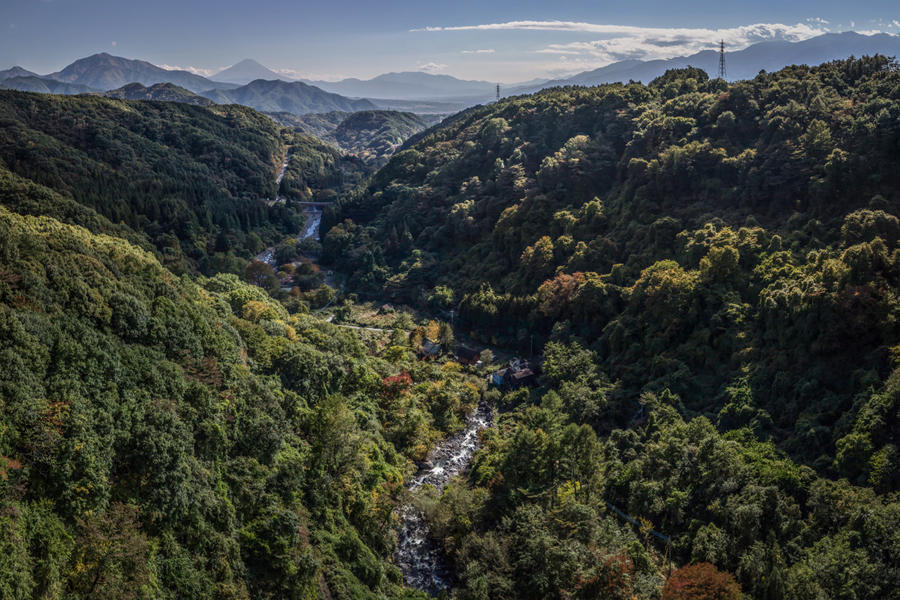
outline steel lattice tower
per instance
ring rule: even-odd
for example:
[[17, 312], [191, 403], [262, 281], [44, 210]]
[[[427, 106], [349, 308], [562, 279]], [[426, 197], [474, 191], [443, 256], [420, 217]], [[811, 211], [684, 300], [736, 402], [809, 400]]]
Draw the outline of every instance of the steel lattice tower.
[[724, 40], [720, 40], [719, 58], [719, 62], [718, 77], [724, 80], [726, 76], [725, 55], [725, 51]]

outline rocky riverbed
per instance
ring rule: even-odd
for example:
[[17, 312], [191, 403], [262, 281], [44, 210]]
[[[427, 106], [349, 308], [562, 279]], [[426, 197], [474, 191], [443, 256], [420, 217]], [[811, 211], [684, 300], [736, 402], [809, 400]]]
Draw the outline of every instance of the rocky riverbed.
[[[431, 538], [427, 523], [420, 511], [410, 504], [398, 510], [401, 521], [395, 558], [396, 563], [403, 573], [406, 584], [434, 595], [451, 586], [451, 576], [443, 550], [439, 544]], [[472, 456], [479, 446], [479, 431], [492, 425], [492, 408], [482, 401], [468, 419], [464, 430], [447, 438], [432, 451], [417, 474], [407, 486], [413, 493], [427, 484], [441, 490], [451, 478], [463, 472], [468, 466]]]

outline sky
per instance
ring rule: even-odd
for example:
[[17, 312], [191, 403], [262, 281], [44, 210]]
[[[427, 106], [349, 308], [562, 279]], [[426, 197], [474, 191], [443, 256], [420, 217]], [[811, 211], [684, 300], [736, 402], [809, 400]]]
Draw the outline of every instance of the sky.
[[777, 0], [733, 1], [667, 0], [564, 0], [536, 2], [529, 0], [461, 0], [434, 2], [426, 0], [319, 0], [198, 1], [194, 0], [0, 0], [0, 69], [18, 65], [43, 75], [60, 69], [76, 59], [99, 52], [146, 60], [161, 66], [182, 68], [208, 76], [245, 58], [252, 58], [289, 77], [332, 80], [348, 77], [369, 78], [389, 71], [422, 71], [506, 83], [572, 74], [628, 58], [649, 59], [683, 56], [716, 46], [720, 38], [734, 51], [759, 41], [774, 39], [797, 41], [828, 32], [848, 31], [900, 33], [900, 0]]

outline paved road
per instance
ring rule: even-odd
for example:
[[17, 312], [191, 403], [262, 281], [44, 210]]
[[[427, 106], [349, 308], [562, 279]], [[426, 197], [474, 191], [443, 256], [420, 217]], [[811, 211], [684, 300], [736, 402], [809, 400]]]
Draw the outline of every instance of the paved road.
[[[339, 327], [347, 328], [351, 329], [371, 331], [380, 332], [391, 332], [395, 329], [388, 329], [358, 326], [343, 324], [333, 324]], [[332, 317], [327, 320], [330, 322], [330, 319], [334, 317]]]
[[276, 178], [276, 184], [279, 186], [284, 176], [289, 163], [290, 157], [290, 150], [286, 154], [284, 162]]

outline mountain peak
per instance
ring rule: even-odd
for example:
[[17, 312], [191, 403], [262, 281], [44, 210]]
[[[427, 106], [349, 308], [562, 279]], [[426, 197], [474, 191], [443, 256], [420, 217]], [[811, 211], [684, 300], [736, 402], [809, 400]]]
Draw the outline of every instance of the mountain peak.
[[263, 68], [265, 69], [266, 67], [257, 61], [251, 58], [246, 58], [234, 64], [229, 68], [238, 67], [246, 67], [250, 66], [254, 67]]
[[40, 77], [35, 73], [18, 66], [14, 66], [6, 70], [0, 72], [0, 82], [11, 78], [20, 77]]
[[143, 60], [130, 59], [111, 55], [104, 51], [75, 61], [60, 71], [46, 76], [60, 81], [84, 85], [100, 90], [114, 90], [128, 83], [137, 82], [145, 86], [168, 81], [195, 92], [213, 87], [214, 82], [186, 71], [169, 71]]
[[259, 79], [271, 80], [275, 79], [285, 81], [290, 79], [266, 67], [254, 59], [246, 58], [219, 72], [212, 77], [216, 80], [232, 83], [246, 84]]

